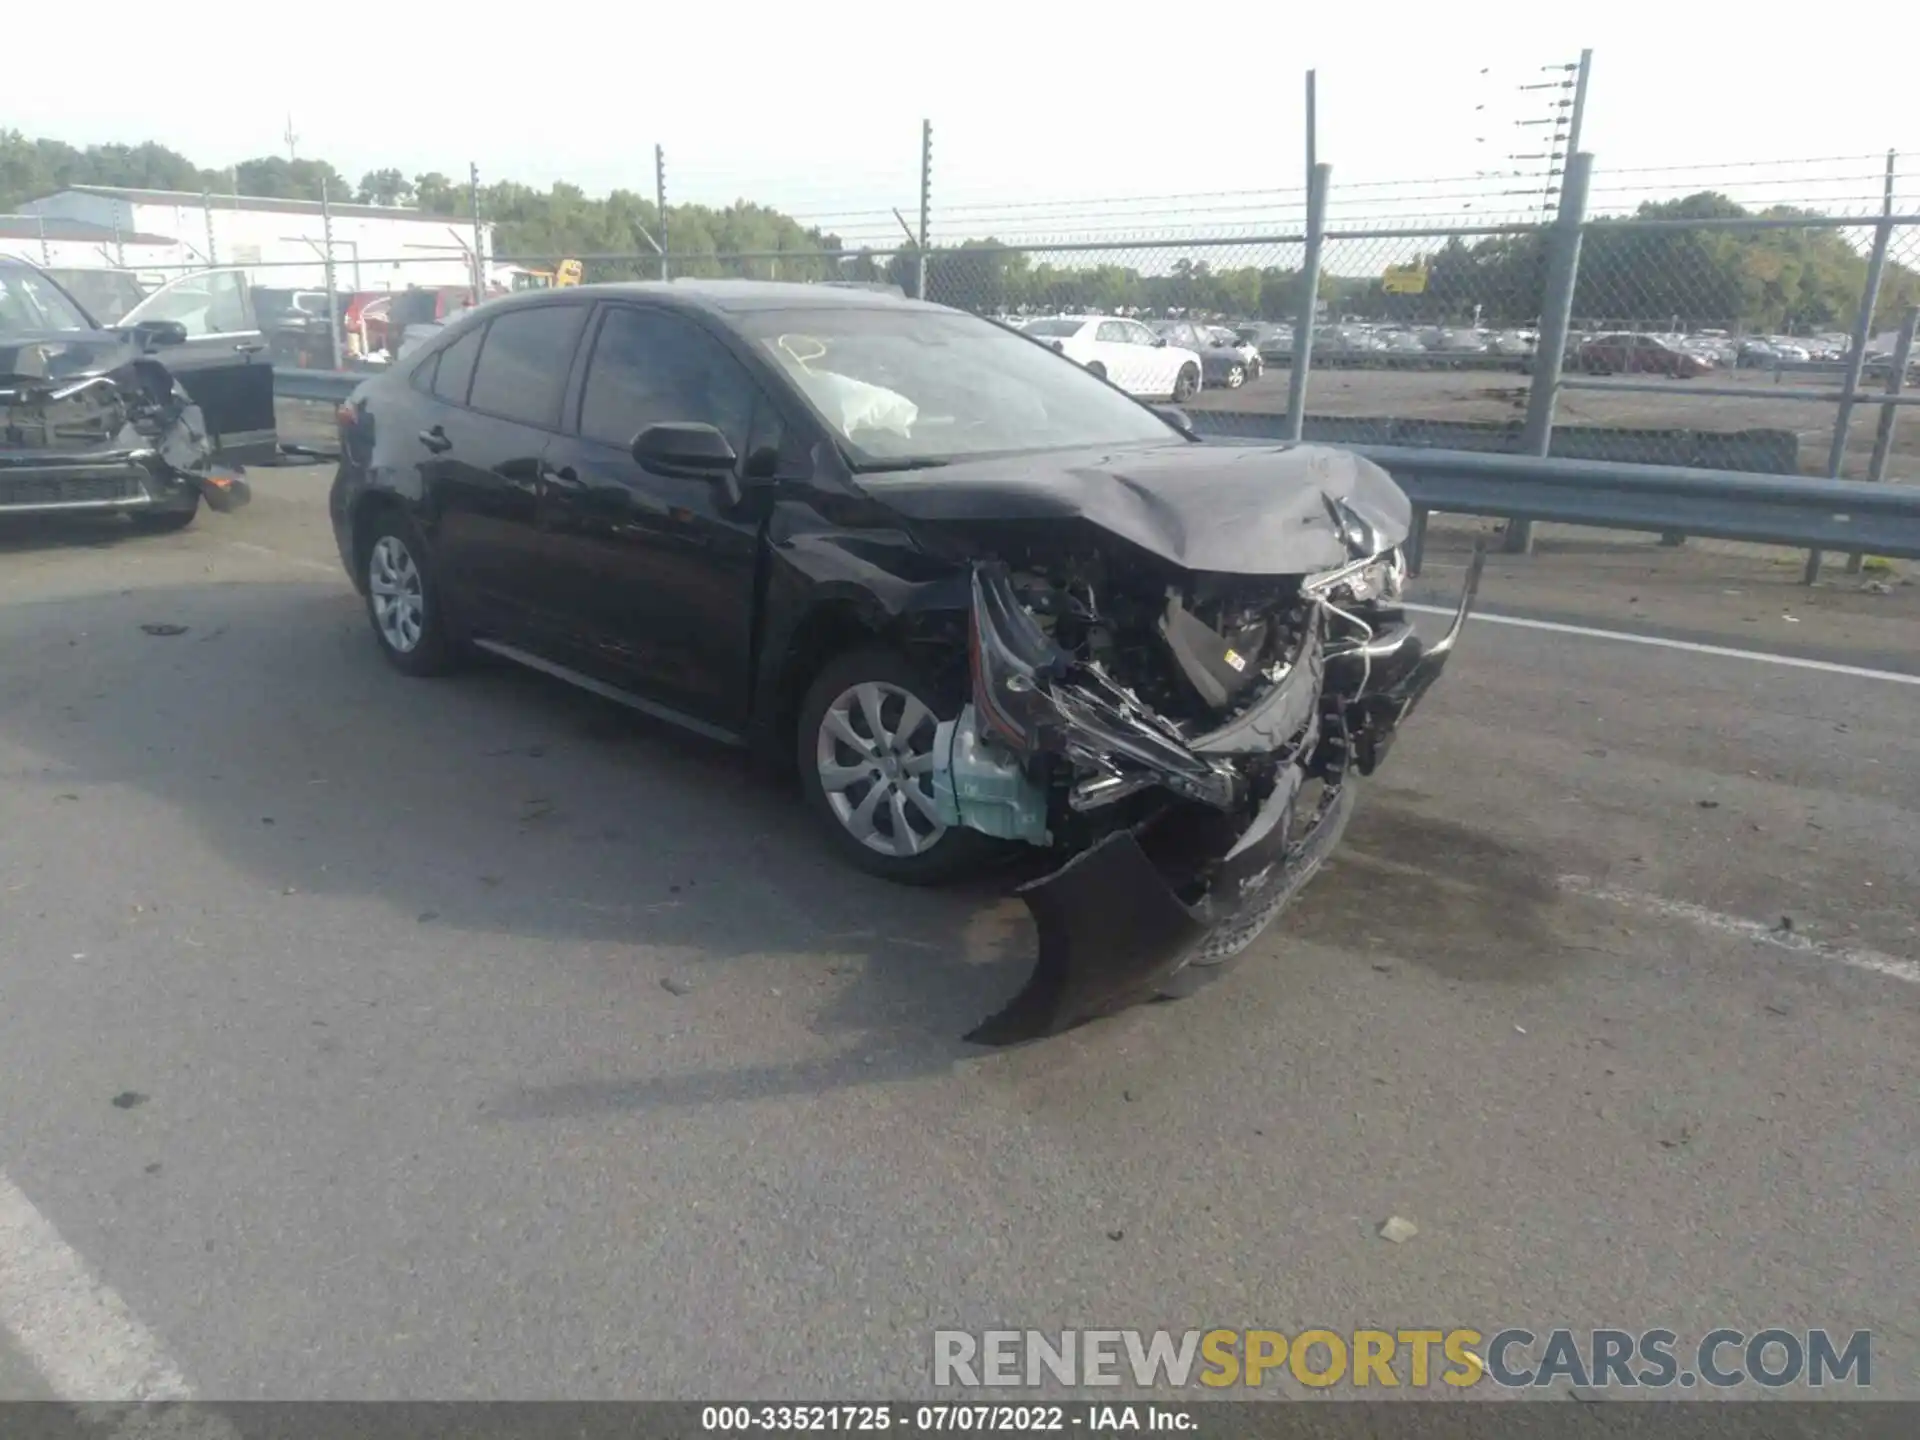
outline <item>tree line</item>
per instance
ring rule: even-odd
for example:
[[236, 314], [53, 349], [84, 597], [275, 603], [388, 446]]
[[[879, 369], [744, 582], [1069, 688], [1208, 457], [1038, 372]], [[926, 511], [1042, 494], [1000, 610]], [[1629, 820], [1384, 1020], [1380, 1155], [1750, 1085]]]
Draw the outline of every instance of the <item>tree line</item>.
[[[1846, 328], [1854, 318], [1868, 268], [1862, 250], [1834, 229], [1779, 226], [1729, 229], [1634, 225], [1632, 221], [1795, 219], [1807, 214], [1784, 206], [1750, 212], [1721, 194], [1706, 192], [1593, 222], [1585, 234], [1574, 312], [1596, 323], [1662, 323], [1772, 332]], [[619, 188], [600, 198], [562, 181], [545, 190], [503, 180], [480, 186], [480, 214], [495, 226], [496, 253], [523, 260], [587, 259], [587, 280], [657, 277], [662, 246], [676, 275], [884, 282], [915, 292], [923, 258], [910, 242], [890, 251], [855, 246], [770, 207], [742, 200], [728, 206], [671, 205], [663, 218], [651, 196]], [[1226, 264], [1213, 257], [1245, 254], [1245, 242], [1193, 246], [1191, 254], [1117, 244], [1105, 250], [1032, 250], [985, 237], [927, 251], [927, 298], [986, 313], [1065, 311], [1187, 312], [1238, 319], [1288, 320], [1297, 306], [1299, 275], [1294, 266]], [[75, 146], [0, 129], [0, 213], [73, 184], [101, 184], [231, 195], [402, 205], [455, 219], [470, 217], [474, 200], [466, 184], [437, 172], [369, 171], [354, 185], [325, 160], [258, 157], [210, 170], [159, 144]], [[1376, 321], [1527, 327], [1537, 324], [1546, 273], [1546, 235], [1532, 233], [1478, 238], [1452, 237], [1419, 253], [1382, 254], [1380, 242], [1329, 242], [1319, 293], [1333, 313]], [[1920, 296], [1920, 272], [1893, 261], [1883, 281], [1874, 328], [1891, 328]], [[1383, 273], [1388, 264], [1417, 266], [1426, 276], [1421, 294], [1388, 294]]]

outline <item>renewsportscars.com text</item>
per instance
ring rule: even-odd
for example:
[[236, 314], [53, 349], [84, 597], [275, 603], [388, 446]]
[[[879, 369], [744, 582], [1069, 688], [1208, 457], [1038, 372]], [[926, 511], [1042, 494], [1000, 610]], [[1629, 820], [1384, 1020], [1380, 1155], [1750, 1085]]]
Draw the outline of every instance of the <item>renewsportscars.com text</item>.
[[1423, 1387], [1530, 1389], [1564, 1383], [1583, 1388], [1662, 1389], [1871, 1386], [1872, 1335], [1866, 1331], [1717, 1328], [1690, 1342], [1671, 1330], [1501, 1328], [1491, 1331], [1433, 1328], [1281, 1331], [1220, 1329], [1186, 1332], [1122, 1330], [935, 1332], [933, 1375], [935, 1386], [960, 1388], [1134, 1386], [1141, 1389], [1256, 1388], [1288, 1378], [1312, 1389], [1344, 1385], [1370, 1390]]

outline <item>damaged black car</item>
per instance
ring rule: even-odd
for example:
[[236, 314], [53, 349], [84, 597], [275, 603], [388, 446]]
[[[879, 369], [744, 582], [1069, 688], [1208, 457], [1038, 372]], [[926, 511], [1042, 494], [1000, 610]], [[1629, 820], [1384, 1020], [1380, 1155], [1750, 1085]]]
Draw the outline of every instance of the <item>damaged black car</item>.
[[1398, 605], [1411, 507], [1386, 472], [1349, 451], [1201, 442], [1179, 413], [1146, 406], [1027, 337], [940, 306], [817, 286], [715, 281], [585, 287], [497, 301], [466, 316], [390, 372], [362, 384], [340, 412], [342, 460], [330, 501], [340, 552], [386, 657], [407, 674], [437, 674], [477, 649], [521, 663], [792, 766], [828, 841], [859, 868], [895, 881], [929, 884], [1025, 855], [1035, 876], [1017, 887], [1038, 925], [1038, 958], [1026, 986], [968, 1038], [997, 1045], [1043, 1036], [1145, 999], [1181, 996], [1222, 975], [1317, 869], [1341, 836], [1357, 792], [1446, 664], [1479, 583], [1478, 557], [1450, 629], [1424, 644]]
[[249, 499], [248, 485], [239, 468], [221, 463], [207, 414], [166, 360], [167, 348], [187, 344], [187, 331], [175, 321], [150, 321], [119, 329], [102, 328], [55, 280], [26, 263], [0, 256], [0, 516], [65, 512], [125, 513], [137, 527], [151, 531], [179, 530], [193, 521], [203, 500], [216, 510], [232, 510]]

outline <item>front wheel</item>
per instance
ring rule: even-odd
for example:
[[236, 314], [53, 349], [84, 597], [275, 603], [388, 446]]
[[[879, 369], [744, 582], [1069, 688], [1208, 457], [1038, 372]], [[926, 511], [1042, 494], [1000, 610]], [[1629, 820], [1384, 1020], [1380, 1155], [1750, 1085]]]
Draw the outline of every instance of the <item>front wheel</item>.
[[894, 650], [876, 647], [849, 652], [830, 661], [811, 685], [801, 707], [797, 736], [798, 766], [806, 802], [847, 861], [868, 873], [903, 884], [938, 884], [977, 870], [1004, 851], [985, 834], [946, 824], [934, 798], [935, 738], [939, 723], [956, 717], [961, 706]]
[[1184, 402], [1191, 399], [1200, 389], [1200, 375], [1197, 368], [1189, 364], [1182, 367], [1176, 379], [1172, 394], [1175, 401]]
[[1227, 388], [1232, 389], [1240, 388], [1244, 384], [1247, 377], [1245, 367], [1239, 364], [1234, 364], [1227, 371], [1224, 382]]

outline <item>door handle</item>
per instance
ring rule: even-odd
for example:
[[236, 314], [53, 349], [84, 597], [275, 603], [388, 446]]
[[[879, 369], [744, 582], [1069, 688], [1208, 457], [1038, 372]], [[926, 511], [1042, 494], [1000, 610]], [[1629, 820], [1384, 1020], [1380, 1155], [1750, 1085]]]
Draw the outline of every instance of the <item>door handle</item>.
[[452, 442], [446, 435], [442, 427], [438, 424], [420, 431], [417, 438], [431, 453], [438, 454], [443, 453], [452, 447]]
[[577, 491], [584, 488], [576, 471], [570, 466], [564, 466], [556, 469], [542, 465], [539, 472], [542, 484], [551, 489], [563, 491]]

